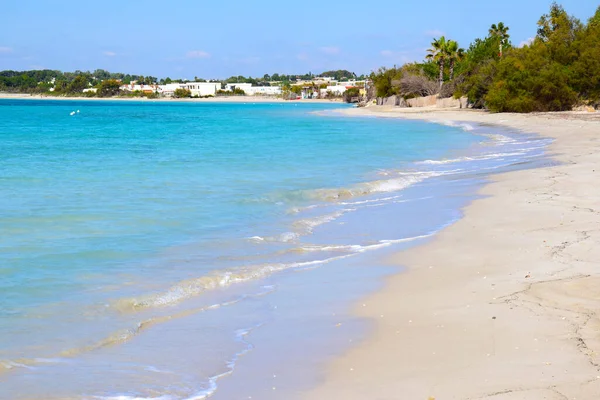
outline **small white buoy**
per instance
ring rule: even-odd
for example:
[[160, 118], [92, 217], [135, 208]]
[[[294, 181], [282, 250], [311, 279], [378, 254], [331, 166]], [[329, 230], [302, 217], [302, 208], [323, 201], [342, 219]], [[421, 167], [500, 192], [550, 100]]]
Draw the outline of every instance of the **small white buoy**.
[[78, 113], [80, 113], [80, 110], [75, 111]]
[[72, 111], [70, 114], [71, 116], [75, 115], [75, 111]]

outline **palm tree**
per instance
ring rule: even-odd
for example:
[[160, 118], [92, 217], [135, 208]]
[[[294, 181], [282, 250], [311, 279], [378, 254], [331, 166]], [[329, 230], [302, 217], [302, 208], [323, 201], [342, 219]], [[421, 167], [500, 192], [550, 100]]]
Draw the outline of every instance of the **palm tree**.
[[492, 24], [491, 28], [489, 29], [489, 33], [491, 37], [497, 37], [500, 43], [499, 46], [499, 56], [502, 57], [503, 55], [503, 47], [507, 42], [510, 36], [508, 33], [509, 27], [505, 26], [502, 21], [497, 24]]
[[426, 58], [435, 62], [439, 64], [439, 79], [440, 91], [442, 87], [444, 79], [444, 70], [445, 64], [447, 60], [448, 50], [448, 42], [444, 36], [443, 36], [438, 39], [434, 39], [431, 44], [431, 48], [427, 50], [428, 54], [427, 54]]
[[446, 50], [447, 54], [447, 58], [450, 64], [450, 81], [452, 81], [454, 77], [454, 73], [455, 63], [462, 60], [465, 55], [465, 50], [459, 47], [458, 43], [453, 40], [447, 41], [447, 46]]

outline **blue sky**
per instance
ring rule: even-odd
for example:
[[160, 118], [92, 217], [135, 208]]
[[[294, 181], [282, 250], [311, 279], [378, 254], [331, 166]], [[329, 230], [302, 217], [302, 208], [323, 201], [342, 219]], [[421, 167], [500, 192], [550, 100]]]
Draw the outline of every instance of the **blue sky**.
[[[331, 69], [349, 69], [361, 75], [377, 68], [422, 59], [432, 38], [443, 34], [467, 47], [474, 38], [486, 36], [490, 24], [502, 21], [510, 27], [511, 39], [516, 45], [536, 35], [536, 21], [548, 10], [552, 0], [444, 0], [429, 0], [327, 1], [305, 0], [291, 3], [273, 0], [233, 1], [173, 0], [168, 2], [152, 0], [139, 1], [131, 0], [92, 2], [65, 0], [45, 1], [21, 0], [5, 2], [0, 30], [0, 70], [11, 69], [19, 70], [45, 68], [67, 71], [103, 68], [109, 71], [177, 78], [182, 77], [224, 78], [233, 75], [261, 76], [265, 73], [317, 73]], [[586, 21], [600, 4], [592, 0], [561, 0], [561, 4], [573, 15]]]

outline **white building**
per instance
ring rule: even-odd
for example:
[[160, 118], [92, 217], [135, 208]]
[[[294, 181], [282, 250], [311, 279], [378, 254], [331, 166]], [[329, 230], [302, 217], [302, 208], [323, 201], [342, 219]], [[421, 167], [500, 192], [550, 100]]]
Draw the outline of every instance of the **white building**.
[[[192, 96], [215, 96], [217, 91], [221, 90], [221, 82], [186, 82], [184, 83], [173, 83], [162, 85], [143, 85], [131, 84], [123, 85], [119, 88], [123, 91], [127, 91], [131, 92], [138, 91], [146, 93], [157, 93], [166, 97], [172, 97], [176, 89], [185, 89], [190, 91]], [[224, 90], [228, 91], [232, 91], [237, 88], [243, 90], [246, 95], [251, 96], [257, 95], [268, 96], [278, 96], [282, 94], [282, 89], [278, 86], [253, 86], [249, 83], [232, 83], [226, 85]]]
[[[169, 97], [173, 96], [176, 89], [185, 89], [190, 91], [192, 96], [212, 96], [216, 95], [217, 90], [221, 90], [221, 86], [220, 82], [188, 82], [184, 83], [174, 83], [156, 86], [156, 91], [160, 94], [164, 96]], [[143, 87], [147, 88], [148, 84]]]
[[226, 85], [226, 91], [232, 91], [235, 89], [239, 89], [243, 90], [246, 95], [251, 96], [257, 95], [270, 96], [274, 96], [281, 95], [282, 91], [280, 86], [254, 86], [250, 83], [230, 83]]
[[341, 96], [346, 90], [350, 88], [357, 87], [363, 89], [366, 83], [365, 81], [360, 81], [352, 80], [347, 82], [340, 82], [335, 85], [330, 85], [325, 88], [320, 90], [322, 96], [326, 94], [327, 92], [331, 92], [336, 95]]
[[232, 91], [235, 89], [240, 89], [247, 93], [248, 90], [251, 90], [253, 84], [249, 83], [229, 83], [227, 84], [226, 85], [226, 91]]
[[146, 93], [151, 93], [158, 91], [159, 87], [159, 85], [142, 85], [131, 83], [129, 84], [125, 84], [120, 86], [120, 90], [125, 91], [133, 92], [136, 91], [140, 91]]
[[278, 86], [252, 86], [244, 90], [246, 94], [252, 96], [256, 95], [263, 96], [278, 96], [282, 94], [282, 89]]
[[327, 88], [323, 89], [321, 89], [321, 94], [323, 95], [327, 93], [327, 92], [331, 92], [336, 95], [341, 96], [348, 88], [353, 86], [338, 85], [334, 85], [336, 86], [327, 86]]
[[178, 89], [182, 88], [182, 84], [178, 83], [173, 83], [171, 84], [159, 85], [159, 93], [165, 96], [169, 97], [173, 96], [175, 90]]
[[[188, 82], [186, 83], [175, 84], [181, 88], [189, 90], [193, 96], [214, 96], [218, 90], [221, 90], [221, 82]], [[171, 86], [169, 85], [163, 85], [166, 86]]]

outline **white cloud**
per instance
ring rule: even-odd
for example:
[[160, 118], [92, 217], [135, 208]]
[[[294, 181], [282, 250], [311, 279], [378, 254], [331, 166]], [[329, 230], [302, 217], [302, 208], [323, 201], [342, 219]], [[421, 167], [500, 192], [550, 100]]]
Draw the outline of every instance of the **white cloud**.
[[0, 54], [8, 54], [13, 52], [13, 49], [11, 47], [1, 46], [0, 47]]
[[534, 37], [531, 37], [521, 42], [518, 47], [521, 48], [525, 46], [531, 45], [534, 41]]
[[208, 53], [204, 51], [196, 50], [191, 50], [193, 51], [188, 51], [186, 54], [186, 58], [191, 59], [206, 59], [211, 57], [212, 56]]
[[103, 55], [110, 57], [115, 57], [117, 54], [115, 52], [109, 51], [105, 51], [104, 50]]
[[383, 56], [386, 57], [390, 57], [394, 55], [394, 52], [390, 50], [383, 50], [379, 53]]
[[428, 30], [423, 33], [427, 36], [435, 37], [444, 36], [445, 33], [443, 31], [435, 29], [431, 30]]
[[324, 46], [319, 49], [322, 53], [330, 55], [335, 55], [340, 53], [341, 51], [342, 50], [338, 47], [332, 46]]

